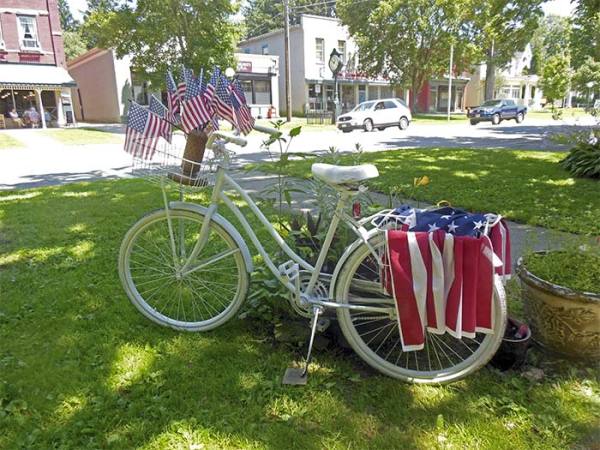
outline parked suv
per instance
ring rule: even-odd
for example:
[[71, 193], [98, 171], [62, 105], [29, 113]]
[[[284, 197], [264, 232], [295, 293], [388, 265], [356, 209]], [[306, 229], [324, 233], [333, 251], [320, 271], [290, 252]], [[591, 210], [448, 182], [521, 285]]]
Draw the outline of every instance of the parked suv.
[[357, 129], [362, 129], [369, 132], [375, 129], [382, 130], [391, 126], [398, 126], [401, 130], [405, 130], [409, 126], [412, 116], [409, 108], [403, 100], [394, 98], [390, 98], [364, 102], [357, 105], [354, 109], [347, 113], [340, 115], [337, 120], [337, 128], [341, 130], [345, 133]]
[[475, 125], [482, 121], [491, 121], [495, 126], [503, 120], [510, 119], [514, 119], [517, 123], [521, 123], [524, 119], [527, 109], [526, 107], [517, 105], [514, 100], [508, 99], [501, 100], [499, 99], [487, 101], [480, 106], [470, 110], [467, 115], [470, 120], [471, 125]]

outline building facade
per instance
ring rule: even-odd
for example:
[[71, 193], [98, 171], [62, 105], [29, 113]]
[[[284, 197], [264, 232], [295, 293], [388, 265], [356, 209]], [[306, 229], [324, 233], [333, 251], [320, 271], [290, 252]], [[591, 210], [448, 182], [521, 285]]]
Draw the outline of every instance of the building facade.
[[[152, 95], [160, 99], [166, 104], [166, 93], [155, 87], [131, 69], [131, 58], [127, 56], [118, 58], [114, 50], [95, 48], [67, 62], [69, 74], [77, 81], [77, 88], [73, 88], [74, 108], [77, 120], [89, 122], [116, 123], [123, 121], [127, 115], [130, 101], [133, 100], [142, 105], [147, 105]], [[273, 110], [272, 105], [279, 105], [278, 80], [278, 56], [235, 54], [237, 62], [237, 76], [240, 81], [253, 116], [262, 117], [277, 116], [277, 107]]]
[[13, 121], [10, 114], [14, 108], [21, 119], [27, 116], [26, 111], [31, 111], [33, 107], [39, 115], [39, 125], [43, 127], [50, 126], [60, 126], [73, 121], [71, 106], [70, 88], [76, 84], [67, 72], [57, 0], [0, 0], [0, 114], [5, 116], [7, 126], [22, 126], [23, 120]]
[[[334, 110], [334, 83], [333, 76], [327, 65], [331, 51], [335, 48], [342, 56], [344, 66], [338, 77], [339, 97], [343, 112], [351, 109], [359, 103], [366, 100], [395, 97], [401, 93], [386, 79], [368, 77], [358, 70], [358, 47], [350, 36], [346, 27], [342, 25], [339, 19], [312, 15], [302, 15], [299, 24], [290, 27], [290, 51], [292, 112], [301, 115], [313, 110]], [[277, 30], [243, 41], [239, 45], [239, 51], [244, 54], [277, 55], [282, 63], [284, 59], [284, 47], [283, 30]], [[279, 78], [279, 108], [285, 112], [285, 78], [282, 74]]]

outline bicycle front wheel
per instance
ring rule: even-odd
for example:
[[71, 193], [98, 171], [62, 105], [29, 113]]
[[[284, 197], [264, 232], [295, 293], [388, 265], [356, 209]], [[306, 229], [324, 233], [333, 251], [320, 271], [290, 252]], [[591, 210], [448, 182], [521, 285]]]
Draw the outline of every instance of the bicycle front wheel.
[[200, 254], [191, 264], [191, 270], [187, 274], [177, 270], [184, 263], [198, 239], [200, 230], [205, 218], [202, 214], [186, 210], [170, 210], [172, 237], [169, 228], [166, 211], [162, 209], [150, 213], [138, 221], [127, 233], [122, 243], [119, 258], [119, 273], [122, 284], [130, 300], [141, 313], [158, 324], [180, 330], [191, 331], [206, 331], [221, 325], [235, 315], [239, 309], [247, 293], [249, 277], [243, 254], [237, 241], [222, 227], [213, 220], [210, 222], [208, 240]]
[[[495, 320], [493, 334], [476, 333], [475, 339], [465, 338], [457, 339], [448, 334], [439, 335], [426, 331], [425, 344], [423, 350], [404, 352], [402, 349], [397, 320], [394, 313], [390, 314], [360, 311], [339, 307], [337, 314], [342, 332], [355, 352], [372, 367], [389, 376], [415, 383], [444, 383], [456, 381], [475, 371], [487, 363], [497, 350], [503, 337], [506, 321], [506, 309], [504, 293], [502, 285], [496, 276], [494, 296]], [[362, 244], [349, 256], [340, 272], [335, 291], [337, 302], [345, 304], [384, 307], [393, 311], [396, 302], [382, 287], [380, 276], [381, 272], [377, 259], [366, 244]], [[383, 255], [385, 247], [385, 237], [383, 233], [378, 233], [370, 239], [369, 243], [377, 255]]]

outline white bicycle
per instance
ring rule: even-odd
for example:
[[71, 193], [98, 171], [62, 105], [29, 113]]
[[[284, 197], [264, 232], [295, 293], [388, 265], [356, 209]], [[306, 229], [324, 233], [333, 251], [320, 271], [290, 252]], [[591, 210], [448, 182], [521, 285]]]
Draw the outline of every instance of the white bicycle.
[[[499, 278], [495, 279], [494, 307], [496, 320], [493, 334], [477, 333], [474, 339], [427, 333], [424, 350], [404, 352], [401, 347], [394, 300], [383, 288], [381, 278], [386, 234], [371, 224], [374, 216], [356, 220], [347, 213], [353, 197], [360, 191], [359, 182], [379, 176], [376, 167], [369, 164], [347, 167], [324, 164], [313, 164], [312, 175], [337, 190], [338, 202], [315, 265], [311, 265], [292, 250], [249, 196], [228, 174], [231, 151], [225, 144], [247, 145], [245, 138], [215, 131], [210, 137], [206, 148], [212, 151], [202, 164], [182, 159], [182, 153], [171, 146], [157, 152], [155, 162], [135, 161], [138, 172], [159, 183], [163, 190], [164, 207], [147, 214], [134, 224], [124, 237], [119, 254], [119, 274], [126, 293], [137, 309], [149, 319], [161, 325], [184, 331], [206, 331], [222, 325], [236, 315], [246, 297], [253, 268], [252, 255], [244, 239], [235, 226], [217, 211], [223, 205], [231, 211], [270, 270], [290, 291], [290, 300], [296, 312], [311, 319], [311, 334], [305, 368], [288, 370], [284, 383], [304, 384], [320, 316], [325, 309], [335, 308], [341, 330], [349, 344], [366, 363], [388, 376], [416, 383], [441, 383], [454, 381], [466, 376], [486, 364], [496, 351], [502, 339], [506, 320], [506, 308], [503, 288]], [[243, 200], [289, 260], [277, 265], [259, 239], [250, 223], [227, 192], [232, 191]], [[340, 221], [354, 231], [358, 237], [344, 252], [332, 274], [320, 272]], [[213, 184], [209, 205], [204, 205], [184, 201], [184, 192]], [[174, 184], [179, 191], [179, 201], [168, 201], [167, 189]], [[190, 175], [182, 172], [182, 167], [194, 168], [194, 179], [202, 182], [181, 182]], [[272, 133], [278, 131], [256, 126], [257, 131]]]

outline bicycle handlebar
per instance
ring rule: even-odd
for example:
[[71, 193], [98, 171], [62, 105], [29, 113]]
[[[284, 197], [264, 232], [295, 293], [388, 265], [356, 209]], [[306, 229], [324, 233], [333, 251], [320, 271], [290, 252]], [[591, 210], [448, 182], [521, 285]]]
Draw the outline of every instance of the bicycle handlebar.
[[274, 128], [264, 126], [255, 124], [253, 128], [257, 131], [268, 134], [273, 135], [281, 134], [282, 133], [278, 130]]
[[241, 147], [245, 147], [247, 144], [247, 140], [244, 138], [240, 136], [236, 136], [231, 134], [219, 131], [213, 131], [212, 135], [216, 138], [220, 138], [232, 143], [233, 143]]

